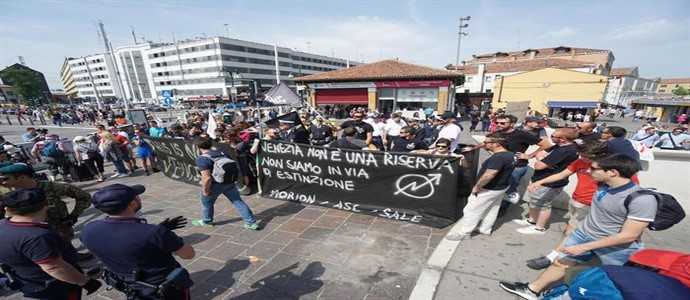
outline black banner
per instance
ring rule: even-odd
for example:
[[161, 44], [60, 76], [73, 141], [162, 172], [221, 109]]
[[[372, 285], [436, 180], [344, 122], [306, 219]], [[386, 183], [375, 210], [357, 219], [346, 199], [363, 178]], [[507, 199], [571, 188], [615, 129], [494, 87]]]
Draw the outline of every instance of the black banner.
[[[199, 149], [189, 140], [165, 138], [150, 138], [146, 137], [145, 141], [150, 144], [153, 148], [157, 158], [159, 166], [164, 175], [172, 179], [183, 182], [195, 185], [199, 185], [200, 179], [200, 174], [195, 164], [196, 159], [201, 153]], [[236, 159], [236, 153], [233, 148], [226, 144], [215, 143], [214, 146], [216, 149], [221, 151], [231, 158]]]
[[299, 202], [306, 204], [317, 205], [386, 218], [438, 227], [444, 227], [453, 223], [459, 218], [459, 199], [458, 190], [461, 176], [458, 158], [400, 153], [375, 152], [343, 150], [296, 144], [262, 141], [261, 167], [262, 181], [262, 197]]

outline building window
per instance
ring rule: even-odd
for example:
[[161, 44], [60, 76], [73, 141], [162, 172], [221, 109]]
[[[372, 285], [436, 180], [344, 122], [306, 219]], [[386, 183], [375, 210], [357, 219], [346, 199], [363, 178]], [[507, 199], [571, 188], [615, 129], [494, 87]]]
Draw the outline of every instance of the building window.
[[492, 77], [490, 76], [485, 76], [485, 82], [491, 82], [492, 81]]
[[485, 93], [492, 93], [492, 90], [491, 89], [487, 89], [486, 88]]
[[466, 76], [466, 83], [470, 83], [472, 82], [472, 78], [474, 77], [471, 76]]
[[503, 76], [499, 74], [497, 74], [496, 76], [495, 74], [495, 79], [498, 80]]

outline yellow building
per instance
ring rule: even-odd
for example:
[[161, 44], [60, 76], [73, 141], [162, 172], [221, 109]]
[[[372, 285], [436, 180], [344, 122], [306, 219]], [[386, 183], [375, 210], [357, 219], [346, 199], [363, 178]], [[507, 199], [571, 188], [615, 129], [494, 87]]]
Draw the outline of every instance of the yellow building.
[[690, 89], [690, 78], [668, 78], [666, 79], [662, 79], [658, 85], [657, 92], [661, 94], [672, 94], [673, 90], [679, 87], [682, 87], [686, 89]]
[[599, 106], [603, 101], [608, 82], [608, 77], [584, 72], [551, 68], [537, 70], [503, 77], [496, 83], [492, 104], [493, 108], [504, 108], [510, 113], [516, 114], [521, 111], [526, 111], [528, 107], [543, 114], [553, 115], [565, 111], [579, 111], [584, 113]]

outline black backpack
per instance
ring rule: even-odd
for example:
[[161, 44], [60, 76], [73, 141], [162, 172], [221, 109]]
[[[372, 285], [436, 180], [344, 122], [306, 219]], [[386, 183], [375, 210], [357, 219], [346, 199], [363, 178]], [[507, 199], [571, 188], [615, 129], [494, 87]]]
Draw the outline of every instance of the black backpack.
[[685, 213], [682, 207], [672, 195], [661, 193], [652, 190], [644, 189], [640, 189], [627, 196], [624, 203], [626, 210], [627, 210], [631, 201], [641, 195], [653, 195], [657, 201], [657, 209], [654, 221], [649, 223], [648, 227], [650, 230], [657, 231], [665, 230], [680, 222], [685, 217]]

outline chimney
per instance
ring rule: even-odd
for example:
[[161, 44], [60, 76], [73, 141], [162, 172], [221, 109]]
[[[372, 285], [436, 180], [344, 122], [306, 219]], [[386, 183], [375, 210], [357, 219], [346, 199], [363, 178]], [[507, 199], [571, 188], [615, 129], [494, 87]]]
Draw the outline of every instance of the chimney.
[[536, 51], [535, 50], [531, 50], [530, 53], [530, 60], [535, 59], [536, 53]]
[[576, 55], [575, 50], [576, 49], [572, 48], [570, 49], [571, 55], [571, 59], [574, 59], [575, 55]]

